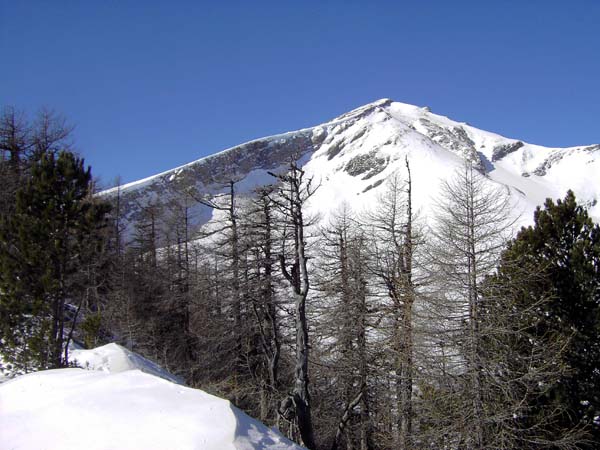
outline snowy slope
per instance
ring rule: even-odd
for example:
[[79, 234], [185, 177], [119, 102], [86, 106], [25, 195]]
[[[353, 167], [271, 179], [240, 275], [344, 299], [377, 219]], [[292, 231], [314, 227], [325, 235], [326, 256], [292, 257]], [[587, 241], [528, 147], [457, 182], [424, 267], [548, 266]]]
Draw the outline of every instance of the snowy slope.
[[92, 349], [75, 349], [70, 351], [69, 360], [78, 366], [90, 370], [97, 370], [109, 373], [123, 372], [129, 370], [138, 370], [164, 379], [179, 384], [183, 384], [183, 380], [171, 374], [160, 366], [136, 353], [132, 352], [114, 342], [106, 345]]
[[93, 450], [125, 449], [132, 450], [224, 450], [228, 449], [249, 450], [300, 450], [299, 446], [292, 443], [279, 434], [235, 408], [227, 401], [198, 390], [185, 387], [137, 369], [136, 365], [147, 371], [159, 370], [161, 376], [169, 374], [143, 358], [130, 358], [133, 354], [116, 345], [112, 344], [98, 349], [80, 352], [77, 358], [85, 359], [98, 370], [69, 369], [51, 370], [21, 376], [0, 385], [0, 448], [15, 450], [78, 450], [82, 448]]
[[[255, 186], [274, 182], [266, 171], [282, 170], [291, 157], [300, 158], [306, 171], [320, 183], [320, 189], [312, 199], [311, 208], [325, 216], [340, 203], [347, 202], [357, 210], [374, 206], [387, 178], [397, 173], [405, 177], [405, 156], [410, 160], [416, 206], [426, 215], [439, 191], [439, 184], [461, 166], [465, 159], [473, 162], [488, 178], [490, 183], [504, 187], [513, 195], [514, 215], [523, 214], [523, 223], [531, 222], [533, 209], [546, 199], [563, 197], [568, 189], [573, 189], [581, 204], [586, 205], [595, 219], [600, 220], [600, 144], [567, 148], [548, 148], [505, 137], [432, 113], [429, 109], [383, 99], [354, 110], [318, 126], [252, 141], [155, 176], [120, 187], [121, 202], [128, 223], [135, 223], [146, 204], [168, 204], [171, 200], [188, 201], [196, 224], [207, 223], [213, 212], [186, 197], [186, 192], [192, 191], [198, 195], [217, 195], [225, 190], [224, 185], [230, 180], [238, 181], [238, 192], [250, 192]], [[116, 188], [102, 193], [112, 197], [118, 193]]]

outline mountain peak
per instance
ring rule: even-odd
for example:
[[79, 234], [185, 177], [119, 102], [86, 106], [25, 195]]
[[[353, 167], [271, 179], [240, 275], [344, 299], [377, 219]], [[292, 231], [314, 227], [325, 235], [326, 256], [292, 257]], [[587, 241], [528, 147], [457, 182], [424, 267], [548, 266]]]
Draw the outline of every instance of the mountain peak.
[[[353, 203], [358, 209], [373, 207], [384, 182], [396, 173], [405, 174], [405, 158], [409, 158], [413, 177], [416, 206], [426, 210], [436, 196], [440, 183], [466, 160], [470, 161], [484, 173], [488, 181], [502, 186], [514, 194], [515, 204], [524, 215], [543, 203], [547, 197], [562, 198], [569, 188], [574, 191], [582, 205], [589, 206], [591, 217], [600, 218], [600, 186], [596, 178], [600, 170], [600, 147], [547, 148], [491, 133], [431, 112], [429, 108], [398, 102], [383, 98], [359, 107], [330, 121], [308, 128], [250, 141], [158, 175], [103, 193], [108, 196], [120, 192], [127, 222], [132, 225], [142, 215], [145, 205], [158, 202], [165, 204], [182, 193], [192, 189], [204, 196], [220, 195], [228, 181], [235, 179], [240, 195], [249, 194], [256, 187], [274, 182], [269, 172], [285, 170], [291, 158], [298, 159], [308, 174], [322, 184], [313, 202], [315, 210], [325, 216], [341, 202]], [[212, 219], [212, 211], [196, 204], [196, 224], [200, 225]]]
[[338, 121], [364, 117], [372, 113], [373, 111], [389, 107], [394, 101], [388, 98], [383, 98], [356, 108], [335, 118], [333, 121]]

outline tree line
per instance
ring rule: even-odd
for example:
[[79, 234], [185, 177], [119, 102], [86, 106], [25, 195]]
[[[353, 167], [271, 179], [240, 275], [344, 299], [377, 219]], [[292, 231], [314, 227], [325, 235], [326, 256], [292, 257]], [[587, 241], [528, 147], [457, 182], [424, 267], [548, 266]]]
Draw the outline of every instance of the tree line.
[[[210, 197], [192, 189], [139, 205], [140, 214], [132, 228], [125, 228], [119, 188], [111, 197], [96, 197], [90, 171], [69, 145], [70, 128], [57, 116], [44, 111], [32, 122], [8, 108], [0, 119], [1, 218], [0, 223], [0, 324], [3, 362], [17, 372], [68, 366], [69, 341], [92, 347], [113, 340], [159, 363], [191, 385], [232, 400], [237, 406], [311, 449], [593, 449], [600, 443], [600, 343], [600, 230], [570, 191], [563, 200], [548, 201], [536, 210], [533, 225], [514, 234], [509, 192], [493, 186], [469, 163], [444, 182], [431, 218], [420, 217], [414, 206], [410, 162], [385, 185], [376, 205], [365, 213], [343, 204], [325, 218], [311, 217], [307, 206], [318, 187], [293, 160], [286, 170], [272, 174], [273, 183], [248, 194], [237, 191], [237, 179], [222, 180], [222, 194]], [[198, 204], [213, 210], [213, 220], [197, 232], [192, 214]]]

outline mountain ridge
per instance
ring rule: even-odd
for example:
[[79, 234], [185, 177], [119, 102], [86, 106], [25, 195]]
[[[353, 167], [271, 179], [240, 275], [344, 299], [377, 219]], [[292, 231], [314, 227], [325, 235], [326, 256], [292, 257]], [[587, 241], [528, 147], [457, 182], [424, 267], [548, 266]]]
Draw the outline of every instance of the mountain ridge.
[[[311, 203], [318, 212], [326, 212], [341, 202], [364, 205], [373, 204], [373, 194], [391, 174], [400, 171], [405, 157], [410, 160], [416, 182], [417, 205], [425, 209], [438, 190], [440, 181], [444, 179], [465, 160], [471, 161], [491, 182], [502, 185], [521, 198], [514, 202], [527, 214], [548, 197], [562, 197], [571, 188], [596, 221], [600, 218], [600, 185], [595, 174], [600, 173], [600, 144], [565, 147], [545, 147], [480, 129], [431, 112], [429, 108], [402, 103], [383, 98], [359, 107], [318, 125], [252, 140], [164, 172], [102, 192], [101, 196], [122, 196], [126, 223], [135, 223], [144, 208], [152, 203], [166, 203], [192, 189], [203, 195], [219, 195], [229, 180], [237, 181], [239, 192], [247, 193], [257, 186], [274, 182], [266, 173], [283, 169], [291, 158], [299, 159], [310, 176], [317, 177], [321, 183], [321, 191]], [[195, 224], [200, 225], [210, 220], [213, 212], [200, 205], [194, 205]]]

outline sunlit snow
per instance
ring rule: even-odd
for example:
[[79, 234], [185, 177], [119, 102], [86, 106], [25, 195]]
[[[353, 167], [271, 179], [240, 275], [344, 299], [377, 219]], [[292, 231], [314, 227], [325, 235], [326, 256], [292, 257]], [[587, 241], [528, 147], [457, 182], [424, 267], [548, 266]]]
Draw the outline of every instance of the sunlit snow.
[[78, 368], [51, 370], [23, 375], [0, 385], [0, 448], [15, 450], [102, 450], [117, 449], [140, 450], [224, 450], [228, 449], [249, 450], [300, 450], [299, 446], [292, 443], [276, 432], [232, 406], [230, 402], [208, 394], [200, 390], [188, 388], [165, 379], [173, 376], [151, 362], [114, 344], [94, 349], [75, 352], [78, 360], [97, 370], [86, 370]]

